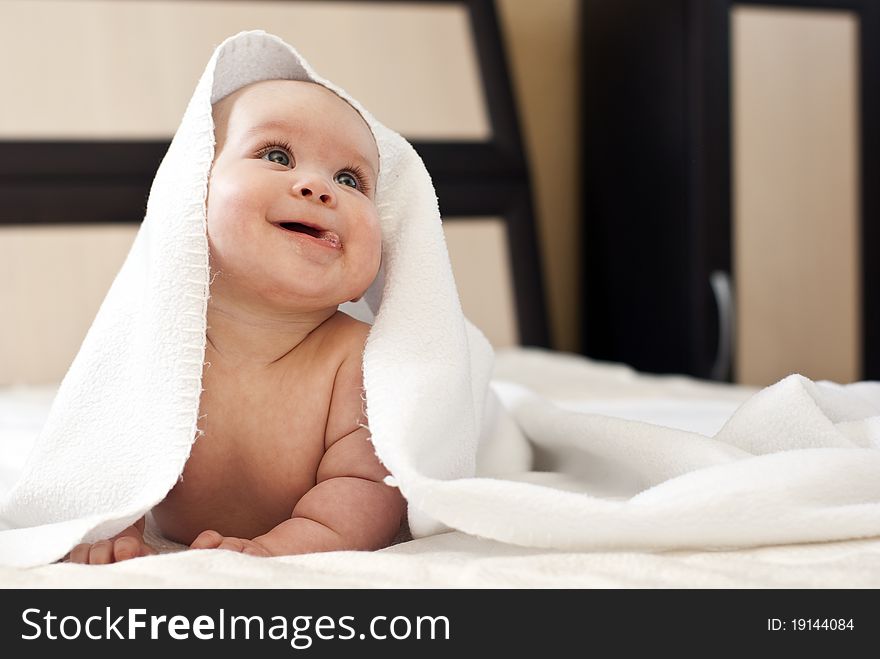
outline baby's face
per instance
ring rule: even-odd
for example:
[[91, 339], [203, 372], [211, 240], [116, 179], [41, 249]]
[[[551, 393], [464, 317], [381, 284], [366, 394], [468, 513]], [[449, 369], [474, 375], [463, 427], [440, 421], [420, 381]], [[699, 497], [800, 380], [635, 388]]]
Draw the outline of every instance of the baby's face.
[[362, 295], [377, 274], [381, 253], [381, 234], [374, 199], [379, 163], [378, 150], [369, 127], [350, 105], [322, 86], [306, 82], [273, 80], [251, 84], [214, 105], [217, 150], [209, 182], [207, 217], [212, 264], [235, 289], [258, 293], [264, 301], [287, 308], [306, 309], [329, 308]]

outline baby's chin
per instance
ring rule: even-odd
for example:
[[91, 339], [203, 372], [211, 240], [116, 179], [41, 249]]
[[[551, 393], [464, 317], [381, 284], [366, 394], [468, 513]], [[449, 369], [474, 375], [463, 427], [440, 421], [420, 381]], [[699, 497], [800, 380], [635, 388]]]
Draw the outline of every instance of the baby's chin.
[[232, 285], [228, 282], [220, 282], [219, 276], [210, 287], [209, 308], [231, 312], [235, 310], [251, 315], [264, 316], [318, 315], [325, 311], [329, 314], [339, 306], [334, 298], [304, 294], [300, 291], [286, 289], [277, 287], [257, 286], [248, 286], [239, 281]]
[[324, 311], [328, 314], [336, 311], [340, 305], [349, 302], [353, 302], [361, 298], [363, 294], [354, 293], [342, 295], [310, 295], [295, 291], [276, 291], [258, 296], [262, 306], [282, 313], [299, 314], [320, 314]]
[[292, 288], [273, 291], [260, 296], [266, 303], [293, 311], [318, 311], [324, 309], [335, 309], [344, 304], [360, 300], [366, 292], [367, 288], [347, 288], [343, 290], [317, 291], [305, 290], [301, 287], [290, 287]]
[[229, 275], [224, 275], [222, 268], [211, 285], [211, 302], [243, 308], [284, 314], [299, 313], [318, 313], [331, 310], [335, 311], [341, 304], [360, 299], [376, 276], [367, 281], [367, 277], [350, 278], [346, 281], [338, 281], [339, 277], [310, 276], [308, 272], [287, 273], [284, 277], [265, 269], [248, 271], [242, 268]]

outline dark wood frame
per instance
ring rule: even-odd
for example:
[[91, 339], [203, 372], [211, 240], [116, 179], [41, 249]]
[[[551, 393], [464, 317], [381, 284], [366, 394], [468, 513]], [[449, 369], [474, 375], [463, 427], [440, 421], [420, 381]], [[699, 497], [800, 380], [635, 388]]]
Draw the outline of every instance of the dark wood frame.
[[859, 15], [861, 232], [863, 379], [880, 379], [880, 235], [880, 83], [880, 3], [872, 0], [585, 0], [583, 16], [583, 146], [585, 173], [583, 248], [584, 316], [582, 343], [586, 355], [630, 363], [641, 370], [709, 377], [717, 347], [718, 321], [708, 277], [716, 271], [732, 274], [731, 205], [730, 8], [739, 5], [851, 10]]
[[[505, 222], [511, 260], [518, 327], [522, 345], [550, 346], [540, 257], [528, 167], [495, 8], [493, 0], [397, 0], [406, 3], [455, 1], [467, 6], [491, 125], [491, 139], [486, 142], [412, 141], [423, 158], [435, 184], [443, 217], [450, 218], [486, 215], [501, 216]], [[0, 224], [138, 223], [143, 215], [152, 179], [170, 141], [0, 141]]]

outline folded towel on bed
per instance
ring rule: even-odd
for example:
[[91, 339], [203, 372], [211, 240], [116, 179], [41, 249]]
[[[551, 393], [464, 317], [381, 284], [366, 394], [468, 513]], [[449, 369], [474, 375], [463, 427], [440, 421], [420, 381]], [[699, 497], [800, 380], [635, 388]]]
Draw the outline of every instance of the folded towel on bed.
[[373, 446], [409, 503], [410, 529], [418, 537], [449, 527], [512, 544], [573, 549], [741, 546], [880, 535], [879, 384], [834, 387], [792, 377], [760, 393], [742, 407], [715, 438], [630, 421], [563, 411], [519, 387], [490, 384], [493, 350], [462, 314], [443, 237], [434, 188], [420, 158], [404, 139], [379, 123], [343, 91], [318, 76], [288, 44], [261, 31], [236, 34], [219, 46], [210, 60], [153, 183], [144, 223], [55, 399], [50, 415], [18, 482], [0, 507], [0, 563], [29, 566], [59, 559], [75, 544], [114, 535], [161, 501], [178, 480], [197, 434], [209, 286], [205, 199], [214, 143], [211, 103], [254, 81], [277, 78], [311, 80], [334, 90], [361, 112], [377, 139], [381, 165], [376, 197], [383, 237], [383, 270], [352, 314], [374, 322], [364, 352], [364, 381]]

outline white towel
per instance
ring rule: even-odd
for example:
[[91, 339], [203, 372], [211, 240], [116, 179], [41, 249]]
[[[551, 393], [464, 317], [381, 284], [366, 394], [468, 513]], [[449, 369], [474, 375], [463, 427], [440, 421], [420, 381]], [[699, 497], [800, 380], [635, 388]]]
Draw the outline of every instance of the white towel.
[[[46, 425], [26, 465], [24, 475], [0, 507], [0, 563], [32, 566], [59, 559], [75, 544], [114, 535], [160, 502], [178, 480], [197, 434], [209, 285], [205, 200], [214, 141], [210, 104], [249, 83], [274, 78], [313, 80], [334, 90], [361, 112], [378, 140], [381, 168], [376, 192], [383, 238], [383, 270], [354, 314], [374, 321], [364, 353], [364, 379], [370, 428], [376, 451], [408, 501], [411, 531], [421, 537], [448, 527], [513, 544], [571, 549], [610, 548], [731, 547], [880, 535], [880, 385], [867, 383], [842, 388], [792, 377], [756, 395], [737, 412], [714, 439], [642, 423], [563, 411], [519, 387], [490, 384], [493, 352], [486, 339], [463, 317], [445, 245], [433, 186], [420, 158], [403, 138], [383, 126], [339, 88], [319, 77], [289, 45], [263, 32], [245, 32], [224, 41], [211, 57], [152, 187], [145, 219], [134, 243], [58, 393]], [[556, 473], [529, 472], [535, 447], [539, 467]]]

